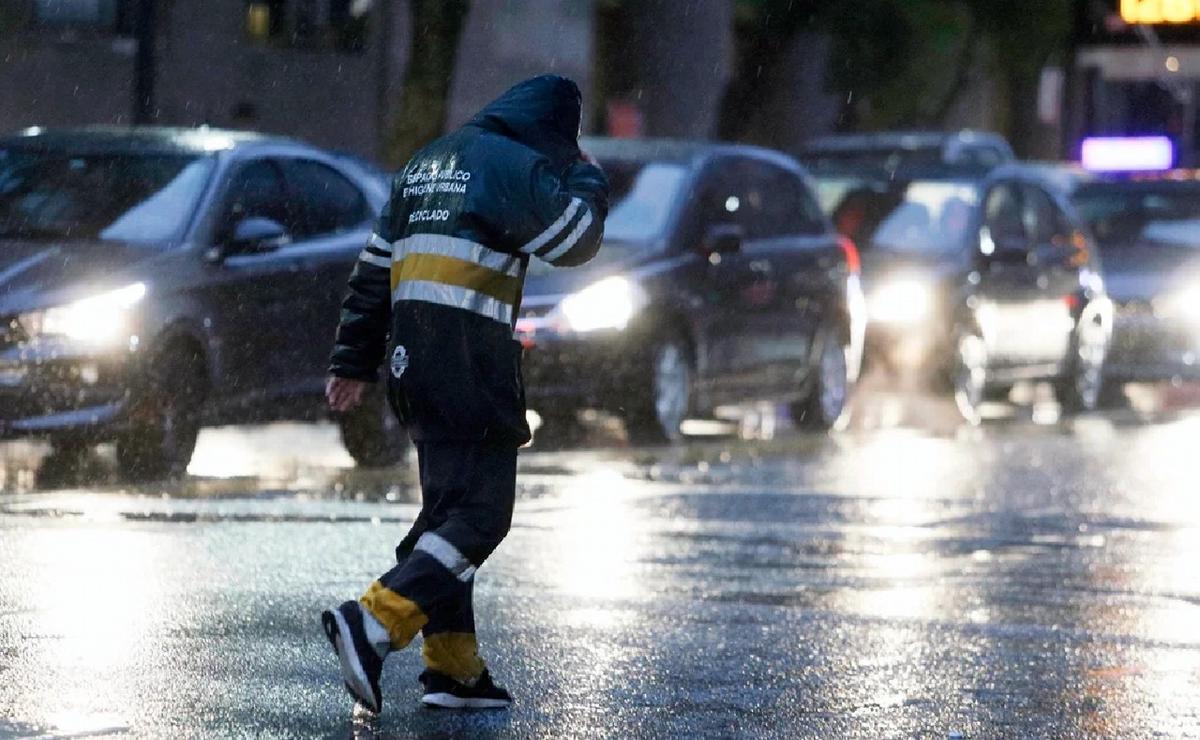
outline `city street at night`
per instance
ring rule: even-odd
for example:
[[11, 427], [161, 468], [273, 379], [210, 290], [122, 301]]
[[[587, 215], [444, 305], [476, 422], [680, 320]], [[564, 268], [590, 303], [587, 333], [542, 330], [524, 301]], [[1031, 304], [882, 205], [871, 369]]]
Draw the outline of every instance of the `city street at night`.
[[[21, 466], [40, 453], [36, 446], [13, 443], [2, 449], [9, 493], [0, 499], [0, 734], [21, 737], [147, 736], [612, 737], [708, 735], [862, 737], [1188, 737], [1200, 735], [1200, 588], [1194, 574], [1200, 551], [1200, 507], [1191, 462], [1200, 422], [1195, 414], [1119, 412], [1061, 424], [1040, 418], [1036, 406], [981, 428], [876, 425], [822, 437], [781, 430], [772, 440], [718, 438], [673, 449], [633, 449], [603, 438], [588, 448], [523, 454], [513, 532], [479, 576], [476, 591], [482, 649], [494, 673], [515, 695], [513, 710], [462, 715], [418, 708], [418, 645], [392, 657], [384, 672], [384, 711], [377, 719], [353, 712], [318, 620], [320, 610], [358, 593], [388, 564], [392, 548], [416, 513], [411, 472], [354, 472], [329, 427], [293, 425], [205, 432], [185, 482], [128, 490], [110, 484], [43, 490]], [[913, 412], [927, 420], [954, 413], [931, 402]]]

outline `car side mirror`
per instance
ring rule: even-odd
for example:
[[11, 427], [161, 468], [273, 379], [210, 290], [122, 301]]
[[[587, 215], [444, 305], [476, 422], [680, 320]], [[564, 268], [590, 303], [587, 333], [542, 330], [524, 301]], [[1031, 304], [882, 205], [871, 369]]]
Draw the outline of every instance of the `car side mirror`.
[[702, 252], [707, 255], [717, 254], [722, 255], [735, 253], [741, 250], [744, 239], [744, 230], [740, 225], [732, 224], [714, 224], [708, 228], [702, 243]]
[[219, 261], [231, 255], [269, 253], [276, 250], [290, 242], [290, 236], [283, 225], [271, 219], [259, 217], [249, 217], [239, 222], [224, 246], [215, 248], [208, 252], [209, 260]]

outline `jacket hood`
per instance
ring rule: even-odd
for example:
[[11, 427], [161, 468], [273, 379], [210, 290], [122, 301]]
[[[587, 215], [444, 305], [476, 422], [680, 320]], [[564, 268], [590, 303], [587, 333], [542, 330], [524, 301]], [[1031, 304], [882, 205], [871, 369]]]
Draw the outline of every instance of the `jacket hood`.
[[558, 168], [563, 169], [579, 157], [578, 135], [581, 118], [581, 94], [576, 84], [568, 78], [552, 75], [543, 75], [517, 84], [482, 109], [468, 124], [508, 137], [548, 157]]

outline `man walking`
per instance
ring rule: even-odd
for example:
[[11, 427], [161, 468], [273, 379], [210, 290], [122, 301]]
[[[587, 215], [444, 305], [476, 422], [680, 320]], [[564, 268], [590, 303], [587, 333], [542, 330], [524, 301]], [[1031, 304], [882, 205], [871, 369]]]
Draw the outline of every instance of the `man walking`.
[[421, 149], [394, 180], [390, 199], [351, 276], [332, 355], [327, 394], [332, 410], [343, 413], [358, 404], [388, 351], [388, 398], [416, 445], [424, 504], [411, 530], [396, 549], [397, 564], [372, 583], [358, 601], [348, 601], [322, 615], [323, 628], [338, 656], [347, 691], [370, 710], [381, 710], [380, 676], [384, 658], [424, 632], [423, 704], [449, 708], [508, 707], [510, 694], [494, 684], [478, 652], [472, 606], [473, 575], [508, 533], [514, 504], [517, 449], [530, 439], [520, 367], [521, 345], [512, 338], [528, 260], [534, 256], [560, 266], [582, 265], [597, 253], [607, 212], [607, 180], [595, 162], [578, 148], [581, 96], [572, 80], [544, 75], [516, 85], [462, 127]]

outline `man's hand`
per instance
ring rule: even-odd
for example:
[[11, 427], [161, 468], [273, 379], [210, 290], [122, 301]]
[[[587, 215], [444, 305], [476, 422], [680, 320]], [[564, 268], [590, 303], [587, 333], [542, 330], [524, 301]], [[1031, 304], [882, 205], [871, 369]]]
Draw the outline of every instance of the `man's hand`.
[[591, 153], [581, 149], [580, 152], [580, 158], [581, 160], [598, 168], [601, 166], [598, 161]]
[[359, 405], [369, 384], [363, 381], [334, 376], [330, 376], [327, 381], [326, 388], [326, 396], [328, 404], [333, 411], [341, 413], [350, 411]]

